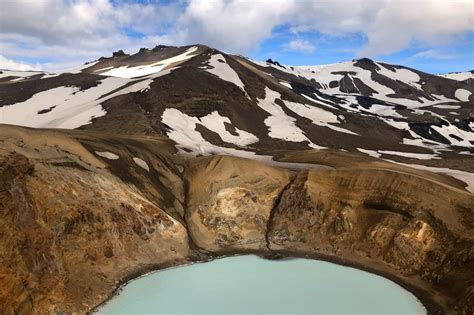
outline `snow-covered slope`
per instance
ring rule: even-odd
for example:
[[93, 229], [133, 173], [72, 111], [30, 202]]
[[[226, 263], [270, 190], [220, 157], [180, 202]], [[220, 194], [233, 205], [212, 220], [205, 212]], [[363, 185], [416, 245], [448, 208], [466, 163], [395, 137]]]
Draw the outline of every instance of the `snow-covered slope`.
[[158, 46], [152, 49], [142, 49], [132, 56], [118, 51], [111, 57], [103, 58], [74, 69], [54, 74], [38, 72], [16, 72], [3, 70], [0, 74], [0, 123], [46, 128], [80, 128], [120, 134], [164, 135], [174, 140], [181, 151], [193, 154], [211, 154], [218, 153], [250, 157], [271, 156], [282, 150], [333, 149], [363, 153], [404, 163], [415, 163], [445, 169], [457, 167], [460, 172], [474, 167], [473, 163], [459, 162], [472, 158], [474, 142], [474, 89], [472, 80], [454, 80], [395, 65], [363, 59], [322, 66], [287, 66], [273, 61], [259, 62], [232, 55], [201, 45], [181, 47]]
[[45, 73], [41, 71], [16, 71], [4, 69], [0, 69], [0, 82], [17, 82], [35, 76], [43, 76]]
[[135, 78], [153, 74], [157, 73], [181, 63], [195, 56], [194, 54], [198, 49], [198, 47], [191, 47], [182, 53], [169, 58], [160, 60], [154, 63], [141, 65], [131, 66], [107, 67], [93, 71], [96, 73], [106, 76], [111, 76], [125, 78]]
[[462, 81], [470, 79], [472, 80], [474, 77], [474, 71], [467, 71], [465, 72], [456, 72], [444, 74], [440, 74], [439, 76], [446, 78], [452, 79], [453, 80]]
[[[451, 92], [442, 91], [438, 94], [434, 91], [428, 91], [424, 84], [433, 84], [432, 80], [433, 76], [411, 69], [373, 61], [369, 59], [360, 59], [352, 61], [334, 64], [315, 66], [294, 66], [282, 65], [269, 62], [265, 63], [258, 62], [259, 66], [270, 67], [297, 77], [316, 81], [319, 92], [352, 100], [345, 96], [368, 96], [387, 103], [400, 104], [412, 108], [423, 107], [450, 102], [456, 102], [461, 100]], [[317, 95], [307, 95], [312, 96], [317, 98]], [[284, 85], [288, 82], [280, 82]]]
[[[468, 117], [454, 117], [472, 113], [474, 101], [472, 97], [473, 85], [468, 82], [454, 82], [411, 69], [377, 62], [367, 59], [360, 59], [355, 61], [319, 66], [290, 66], [277, 63], [270, 60], [266, 63], [256, 62], [264, 71], [269, 72], [279, 80], [280, 84], [292, 90], [309, 100], [314, 104], [339, 108], [343, 112], [356, 112], [363, 116], [374, 116], [395, 128], [407, 131], [413, 139], [407, 142], [416, 143], [412, 140], [420, 139], [419, 145], [429, 147], [431, 142], [472, 147], [472, 119]], [[433, 120], [435, 124], [430, 124], [427, 118]], [[293, 75], [292, 79], [288, 80], [287, 75]], [[468, 118], [464, 122], [460, 124], [462, 118]]]

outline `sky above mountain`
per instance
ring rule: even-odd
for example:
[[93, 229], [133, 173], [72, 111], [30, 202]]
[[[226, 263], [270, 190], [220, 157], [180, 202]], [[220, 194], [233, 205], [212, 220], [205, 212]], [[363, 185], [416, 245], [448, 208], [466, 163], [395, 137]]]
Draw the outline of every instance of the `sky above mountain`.
[[132, 54], [142, 47], [151, 48], [158, 44], [173, 45], [205, 44], [227, 52], [245, 55], [260, 60], [271, 58], [285, 64], [308, 65], [332, 63], [365, 57], [396, 64], [401, 64], [432, 73], [441, 73], [474, 69], [474, 1], [468, 0], [219, 0], [145, 0], [137, 1], [97, 0], [0, 0], [0, 68], [13, 69], [40, 69], [52, 71], [74, 66], [104, 56], [110, 56], [112, 51], [120, 49]]

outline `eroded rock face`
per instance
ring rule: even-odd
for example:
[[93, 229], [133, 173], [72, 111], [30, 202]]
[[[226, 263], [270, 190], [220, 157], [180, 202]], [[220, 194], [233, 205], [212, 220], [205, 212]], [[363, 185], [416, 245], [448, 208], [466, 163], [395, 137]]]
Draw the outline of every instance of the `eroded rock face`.
[[[47, 158], [50, 148], [34, 150], [36, 157], [28, 156], [24, 142], [20, 147], [4, 144], [4, 148], [14, 150], [7, 153], [0, 152], [0, 284], [0, 314], [38, 314], [83, 312], [89, 310], [107, 298], [121, 281], [132, 275], [171, 264], [188, 262], [190, 254], [187, 232], [185, 226], [166, 212], [166, 206], [157, 199], [150, 202], [135, 186], [125, 182], [106, 169], [96, 168], [82, 161], [65, 163], [69, 153], [57, 148], [58, 159]], [[23, 151], [23, 155], [15, 151]]]
[[[455, 209], [474, 208], [474, 199], [471, 194], [431, 182], [421, 178], [386, 170], [338, 170], [332, 171], [302, 172], [283, 194], [272, 216], [269, 233], [270, 249], [342, 258], [349, 262], [367, 266], [379, 271], [398, 275], [407, 282], [434, 288], [452, 297], [448, 300], [449, 308], [467, 311], [472, 308], [472, 294], [466, 291], [474, 274], [472, 262], [473, 256], [473, 231], [463, 218], [462, 212]], [[452, 257], [464, 256], [462, 261], [453, 262]]]
[[[473, 309], [474, 247], [473, 195], [423, 171], [412, 172], [382, 161], [352, 164], [354, 159], [339, 157], [339, 165], [332, 164], [334, 169], [288, 170], [241, 158], [222, 156], [187, 158], [176, 155], [166, 141], [108, 136], [84, 132], [34, 131], [22, 128], [0, 126], [0, 284], [0, 314], [82, 313], [89, 311], [108, 298], [115, 288], [126, 279], [166, 266], [210, 259], [218, 255], [241, 253], [310, 257], [328, 259], [376, 272], [403, 283], [437, 304], [431, 311], [471, 314]], [[136, 157], [142, 161], [142, 166], [136, 164]]]
[[233, 250], [266, 250], [267, 242], [266, 238], [267, 222], [280, 194], [290, 179], [290, 172], [266, 166], [257, 162], [231, 157], [220, 156], [216, 157], [199, 158], [191, 162], [185, 174], [188, 181], [188, 207], [186, 216], [190, 236], [199, 247], [212, 252], [217, 252]]
[[[428, 292], [437, 292], [433, 297], [434, 302], [457, 312], [470, 313], [473, 306], [470, 280], [474, 275], [472, 267], [473, 229], [465, 213], [474, 210], [474, 198], [470, 193], [421, 176], [403, 172], [399, 169], [353, 169], [302, 171], [285, 175], [284, 180], [278, 183], [278, 189], [273, 188], [274, 172], [269, 176], [267, 167], [253, 165], [257, 162], [232, 158], [210, 157], [192, 161], [186, 177], [190, 181], [188, 200], [188, 225], [190, 234], [198, 246], [212, 252], [259, 249], [263, 251], [277, 252], [287, 255], [333, 258], [355, 266], [362, 266], [386, 275], [396, 275], [395, 279]], [[263, 222], [255, 235], [247, 232], [256, 229], [255, 218], [258, 213], [268, 220], [265, 231]], [[251, 202], [256, 193], [260, 202]], [[257, 184], [272, 188], [263, 190]], [[260, 179], [265, 172], [266, 181]], [[266, 232], [267, 243], [263, 243]]]

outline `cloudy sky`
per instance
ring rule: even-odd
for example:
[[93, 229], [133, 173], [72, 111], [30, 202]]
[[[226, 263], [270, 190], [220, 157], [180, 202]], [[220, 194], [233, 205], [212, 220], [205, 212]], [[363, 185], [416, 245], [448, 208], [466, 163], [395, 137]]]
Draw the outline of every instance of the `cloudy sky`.
[[273, 58], [283, 63], [296, 65], [332, 63], [362, 57], [367, 57], [392, 63], [408, 65], [431, 73], [439, 73], [474, 69], [474, 1], [470, 0], [175, 0], [131, 0], [127, 1], [109, 0], [0, 0], [0, 68], [56, 70], [74, 66], [102, 56], [109, 56], [113, 50], [122, 49], [130, 54], [142, 47], [153, 47], [158, 44], [173, 45], [206, 44], [226, 52], [242, 54], [257, 59]]

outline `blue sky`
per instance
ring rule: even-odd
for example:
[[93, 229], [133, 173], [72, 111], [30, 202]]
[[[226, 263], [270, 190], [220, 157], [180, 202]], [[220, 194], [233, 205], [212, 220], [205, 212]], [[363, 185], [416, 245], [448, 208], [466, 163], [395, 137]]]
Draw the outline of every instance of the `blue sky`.
[[0, 5], [0, 68], [34, 69], [56, 70], [73, 66], [103, 56], [111, 55], [111, 51], [121, 49], [132, 54], [141, 47], [152, 47], [157, 44], [174, 45], [205, 44], [227, 52], [240, 54], [261, 60], [271, 58], [285, 64], [302, 65], [327, 64], [365, 57], [396, 64], [401, 64], [431, 73], [440, 73], [470, 70], [474, 69], [474, 0], [338, 0], [329, 1], [307, 0], [144, 0], [132, 1], [104, 0], [4, 0]]
[[[366, 56], [359, 53], [367, 43], [367, 38], [361, 32], [344, 36], [328, 36], [315, 31], [298, 35], [297, 39], [310, 43], [314, 48], [307, 51], [285, 49], [285, 44], [294, 37], [284, 29], [262, 43], [259, 48], [249, 54], [252, 58], [263, 60], [270, 58], [277, 60], [282, 63], [297, 65], [306, 65], [336, 63]], [[452, 41], [441, 45], [430, 45], [413, 42], [409, 47], [387, 54], [369, 55], [370, 58], [393, 64], [399, 64], [430, 73], [441, 73], [474, 70], [474, 32], [467, 32], [457, 37]]]

